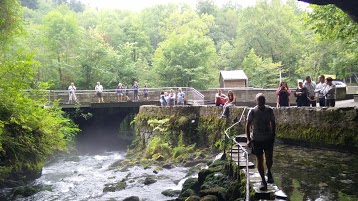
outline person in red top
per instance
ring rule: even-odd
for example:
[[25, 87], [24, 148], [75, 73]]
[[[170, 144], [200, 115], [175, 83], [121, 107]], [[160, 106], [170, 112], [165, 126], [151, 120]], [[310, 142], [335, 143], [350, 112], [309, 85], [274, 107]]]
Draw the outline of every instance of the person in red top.
[[218, 89], [218, 93], [216, 93], [215, 98], [215, 105], [218, 106], [224, 106], [227, 100], [227, 98], [223, 93], [222, 95], [222, 90], [220, 89]]

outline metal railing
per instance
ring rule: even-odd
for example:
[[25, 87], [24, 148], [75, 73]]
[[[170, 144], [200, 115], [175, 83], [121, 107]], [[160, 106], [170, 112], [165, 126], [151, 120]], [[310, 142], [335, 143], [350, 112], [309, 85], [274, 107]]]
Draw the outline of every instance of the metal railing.
[[[232, 138], [229, 136], [228, 131], [235, 126], [241, 122], [244, 116], [246, 109], [246, 107], [245, 106], [239, 120], [233, 124], [224, 131], [225, 134], [227, 139], [232, 140], [233, 143], [237, 145], [240, 150], [242, 150], [243, 154], [245, 158], [246, 164], [246, 196], [245, 200], [248, 201], [250, 200], [250, 190], [249, 186], [250, 182], [249, 171], [249, 156], [247, 150], [243, 147], [242, 147], [240, 143], [236, 141], [236, 136], [235, 136]], [[238, 167], [240, 167], [240, 154], [238, 150]], [[232, 149], [230, 156], [232, 160]]]
[[[147, 88], [148, 96], [148, 100], [153, 101], [159, 101], [160, 93], [161, 91], [165, 91], [170, 92], [170, 90], [174, 90], [174, 91], [177, 96], [178, 88], [181, 88], [185, 95], [185, 99], [188, 104], [199, 105], [204, 104], [204, 95], [202, 94], [194, 88], [190, 87], [163, 87], [161, 88]], [[47, 90], [48, 102], [50, 103], [58, 100], [60, 104], [67, 103], [69, 98], [69, 90]], [[92, 103], [97, 102], [95, 90], [76, 90], [75, 93], [77, 98], [81, 104], [88, 103]], [[117, 98], [116, 89], [107, 89], [102, 91], [102, 95], [104, 99], [104, 102], [117, 102]], [[122, 88], [123, 98], [123, 102], [126, 102], [126, 96], [127, 94], [132, 101], [134, 98], [134, 93], [135, 89], [128, 89]], [[143, 87], [138, 90], [139, 101], [147, 101], [143, 98], [144, 95]]]

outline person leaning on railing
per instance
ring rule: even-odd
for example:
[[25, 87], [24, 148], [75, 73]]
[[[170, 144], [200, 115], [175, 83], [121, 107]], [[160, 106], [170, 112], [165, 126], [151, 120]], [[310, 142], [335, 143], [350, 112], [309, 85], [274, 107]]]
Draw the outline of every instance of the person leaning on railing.
[[72, 82], [68, 88], [69, 92], [69, 97], [68, 104], [72, 104], [74, 100], [77, 104], [78, 103], [77, 98], [75, 94], [76, 88], [73, 82]]
[[182, 88], [178, 88], [177, 99], [177, 105], [182, 105], [180, 106], [184, 105], [185, 98], [185, 94], [182, 90]]
[[103, 98], [103, 94], [102, 96], [103, 90], [103, 86], [99, 83], [101, 82], [97, 82], [97, 85], [95, 87], [96, 96], [98, 100], [98, 103], [102, 103], [100, 102], [104, 103]]

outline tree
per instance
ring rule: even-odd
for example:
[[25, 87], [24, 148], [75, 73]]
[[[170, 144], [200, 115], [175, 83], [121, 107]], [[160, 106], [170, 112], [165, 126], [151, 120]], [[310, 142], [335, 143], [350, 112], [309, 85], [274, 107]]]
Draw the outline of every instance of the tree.
[[336, 50], [334, 56], [329, 60], [330, 72], [336, 72], [340, 78], [344, 78], [352, 76], [352, 72], [357, 72], [358, 70], [357, 63], [358, 65], [358, 46], [357, 48], [358, 40], [358, 26], [349, 16], [339, 9], [332, 5], [326, 6], [311, 6], [313, 12], [307, 13], [305, 20], [305, 24], [312, 30], [319, 35], [320, 41], [333, 44], [329, 50]]
[[77, 21], [76, 17], [73, 11], [70, 10], [68, 6], [64, 5], [60, 5], [56, 10], [52, 11], [44, 17], [44, 28], [45, 42], [51, 55], [52, 62], [49, 65], [58, 69], [58, 78], [57, 87], [61, 88], [67, 86], [67, 84], [71, 82], [72, 77], [67, 77], [72, 73], [71, 68], [73, 68], [72, 62], [76, 60], [72, 56], [75, 52], [78, 46], [78, 40], [80, 32], [80, 28]]
[[242, 63], [242, 66], [249, 79], [249, 86], [268, 88], [271, 87], [276, 87], [278, 84], [279, 71], [278, 71], [281, 66], [281, 62], [275, 63], [272, 62], [271, 58], [267, 59], [264, 59], [256, 55], [254, 49], [251, 49], [249, 54], [244, 59]]
[[180, 86], [193, 87], [201, 89], [206, 87], [213, 83], [213, 79], [211, 79], [211, 74], [215, 70], [211, 67], [215, 59], [215, 47], [212, 40], [208, 37], [192, 31], [187, 31], [186, 33], [176, 34], [174, 33], [168, 36], [166, 40], [159, 44], [159, 48], [155, 51], [154, 63], [155, 69], [158, 73], [162, 86]]
[[6, 43], [10, 41], [15, 35], [20, 33], [21, 31], [21, 25], [20, 27], [21, 19], [21, 11], [19, 1], [15, 0], [2, 0], [0, 6], [0, 37], [0, 47], [2, 48], [6, 47]]
[[300, 27], [299, 18], [295, 14], [295, 10], [289, 5], [283, 4], [278, 0], [274, 0], [270, 2], [266, 1], [259, 1], [255, 6], [247, 8], [240, 14], [240, 23], [238, 27], [238, 33], [235, 46], [238, 48], [237, 53], [237, 59], [242, 61], [245, 54], [246, 56], [253, 47], [257, 55], [259, 55], [264, 58], [270, 58], [275, 63], [282, 62], [284, 69], [289, 73], [293, 73], [298, 66], [298, 62], [301, 57], [306, 37], [303, 31]]

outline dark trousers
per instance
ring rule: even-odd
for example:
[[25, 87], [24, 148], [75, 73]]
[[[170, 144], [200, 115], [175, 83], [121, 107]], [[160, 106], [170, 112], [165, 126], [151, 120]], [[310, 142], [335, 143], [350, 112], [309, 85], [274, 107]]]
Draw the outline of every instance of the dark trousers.
[[[312, 105], [312, 107], [316, 107], [316, 100], [312, 101], [308, 100], [308, 106]], [[309, 98], [313, 99], [316, 97], [311, 97]]]
[[325, 98], [319, 98], [319, 103], [320, 107], [325, 107], [326, 106], [326, 102]]
[[335, 107], [335, 99], [326, 99], [325, 101], [327, 102], [325, 102], [327, 107]]

